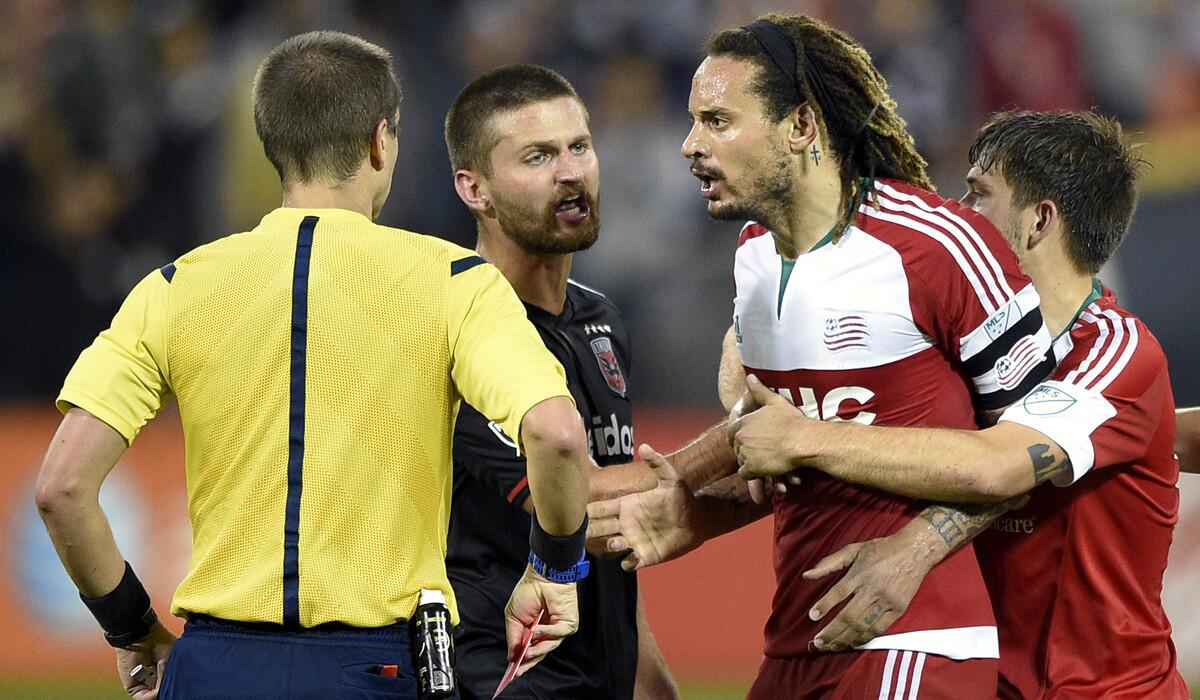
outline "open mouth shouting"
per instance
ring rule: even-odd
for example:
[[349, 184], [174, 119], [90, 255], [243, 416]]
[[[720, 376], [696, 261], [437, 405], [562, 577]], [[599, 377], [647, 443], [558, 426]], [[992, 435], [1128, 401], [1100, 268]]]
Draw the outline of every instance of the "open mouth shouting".
[[570, 195], [560, 200], [554, 207], [555, 216], [559, 219], [571, 223], [578, 223], [583, 221], [590, 215], [590, 206], [584, 193], [579, 193]]
[[705, 168], [697, 164], [691, 167], [692, 174], [699, 179], [701, 184], [700, 191], [701, 196], [709, 200], [716, 200], [719, 196], [719, 182], [723, 180], [723, 174], [718, 170]]

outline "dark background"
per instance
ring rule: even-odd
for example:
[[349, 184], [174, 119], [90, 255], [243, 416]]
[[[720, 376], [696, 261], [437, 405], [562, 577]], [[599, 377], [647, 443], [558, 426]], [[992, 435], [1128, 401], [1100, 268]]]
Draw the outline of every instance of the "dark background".
[[140, 277], [200, 243], [251, 227], [280, 201], [278, 183], [252, 130], [249, 80], [270, 47], [289, 35], [317, 28], [344, 29], [392, 50], [403, 90], [398, 176], [382, 222], [473, 245], [473, 222], [455, 195], [440, 127], [453, 95], [475, 74], [499, 64], [528, 60], [556, 68], [574, 82], [588, 104], [602, 168], [602, 235], [597, 247], [577, 258], [574, 278], [609, 293], [632, 323], [638, 400], [665, 406], [715, 406], [714, 380], [721, 335], [730, 322], [735, 225], [710, 223], [678, 147], [688, 128], [686, 94], [706, 36], [715, 29], [742, 23], [769, 9], [812, 12], [854, 35], [873, 53], [943, 192], [959, 195], [970, 136], [990, 112], [1004, 108], [1101, 110], [1137, 131], [1153, 167], [1142, 181], [1144, 195], [1130, 238], [1102, 275], [1127, 306], [1146, 320], [1167, 350], [1179, 402], [1200, 404], [1200, 370], [1192, 359], [1199, 325], [1196, 222], [1200, 215], [1200, 4], [1192, 0], [1034, 0], [943, 2], [928, 0], [859, 0], [798, 2], [469, 0], [385, 2], [381, 0], [214, 1], [48, 0], [0, 3], [0, 329], [0, 400], [51, 398], [80, 350], [107, 324], [120, 301]]

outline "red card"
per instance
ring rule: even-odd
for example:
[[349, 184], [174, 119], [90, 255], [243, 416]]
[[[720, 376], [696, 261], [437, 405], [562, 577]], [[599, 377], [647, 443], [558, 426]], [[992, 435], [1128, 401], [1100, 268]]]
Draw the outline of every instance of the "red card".
[[506, 687], [515, 679], [518, 669], [524, 661], [528, 650], [532, 640], [534, 627], [542, 622], [544, 614], [544, 610], [539, 612], [532, 625], [525, 630], [520, 649], [517, 659], [509, 664], [491, 700], [495, 700]]

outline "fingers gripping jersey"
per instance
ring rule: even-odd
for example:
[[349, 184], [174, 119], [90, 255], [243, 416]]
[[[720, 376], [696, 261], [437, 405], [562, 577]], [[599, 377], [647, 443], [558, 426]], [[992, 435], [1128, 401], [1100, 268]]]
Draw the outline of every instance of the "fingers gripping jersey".
[[1162, 348], [1141, 321], [1118, 306], [1110, 293], [1084, 307], [1069, 332], [1055, 340], [1055, 353], [1061, 360], [1054, 374], [1000, 417], [1040, 431], [1066, 451], [1073, 470], [1056, 485], [1045, 484], [1034, 491], [1029, 505], [998, 520], [976, 540], [977, 554], [996, 609], [1001, 645], [1001, 696], [1008, 698], [1143, 698], [1184, 699], [1190, 697], [1177, 669], [1177, 659], [1160, 593], [1178, 508], [1178, 464], [1174, 456], [1174, 402]]
[[[815, 419], [894, 425], [930, 425], [973, 429], [975, 409], [1000, 409], [1029, 390], [1053, 368], [1049, 335], [1042, 322], [1037, 295], [1002, 236], [984, 218], [952, 201], [893, 180], [879, 180], [859, 209], [856, 221], [838, 240], [823, 241], [787, 268], [766, 228], [751, 222], [744, 229], [735, 258], [735, 332], [744, 367]], [[799, 574], [847, 543], [888, 535], [920, 512], [923, 504], [843, 483], [814, 472], [803, 475], [805, 486], [775, 499], [777, 592], [766, 632], [768, 657], [802, 656], [821, 625], [808, 620], [807, 611], [837, 578], [806, 582]], [[966, 546], [931, 572], [903, 617], [866, 648], [908, 649], [957, 658], [996, 657], [997, 645], [992, 613], [972, 549]]]

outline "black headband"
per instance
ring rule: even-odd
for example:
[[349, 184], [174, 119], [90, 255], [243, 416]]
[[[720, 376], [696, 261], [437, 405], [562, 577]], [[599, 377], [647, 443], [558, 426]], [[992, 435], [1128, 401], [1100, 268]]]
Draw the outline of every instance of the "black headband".
[[[799, 61], [797, 44], [783, 29], [769, 20], [760, 19], [742, 27], [753, 36], [768, 54], [772, 60], [786, 76], [790, 77], [797, 90], [798, 95], [802, 100], [804, 95], [796, 70]], [[829, 91], [822, 76], [805, 53], [803, 64], [804, 74], [814, 93], [813, 97], [817, 103], [819, 110], [824, 114], [824, 106], [832, 104]]]

